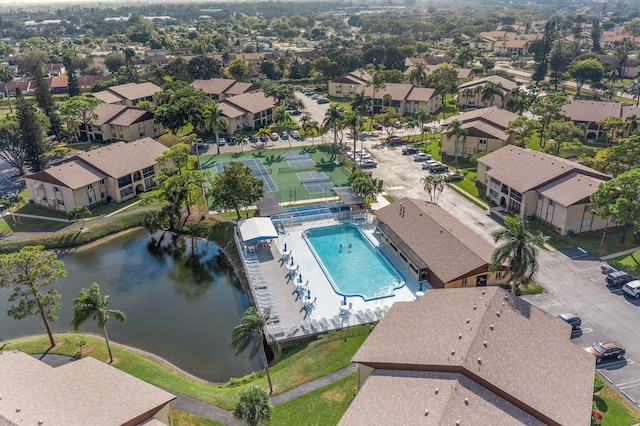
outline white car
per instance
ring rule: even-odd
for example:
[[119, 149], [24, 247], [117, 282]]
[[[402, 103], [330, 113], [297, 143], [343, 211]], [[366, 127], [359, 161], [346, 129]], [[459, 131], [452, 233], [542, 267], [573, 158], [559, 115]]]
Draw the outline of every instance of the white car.
[[294, 140], [300, 139], [301, 136], [299, 132], [295, 130], [293, 131], [291, 131], [290, 135]]
[[640, 280], [635, 280], [629, 282], [622, 287], [623, 291], [628, 295], [635, 298], [640, 298]]
[[373, 160], [366, 160], [362, 162], [361, 167], [362, 168], [373, 168], [377, 167], [377, 162], [376, 162]]
[[422, 162], [433, 159], [432, 158], [432, 155], [420, 152], [414, 155], [414, 161], [417, 162]]
[[431, 159], [427, 160], [422, 163], [422, 169], [424, 170], [428, 170], [432, 167], [440, 165], [441, 163], [435, 160]]

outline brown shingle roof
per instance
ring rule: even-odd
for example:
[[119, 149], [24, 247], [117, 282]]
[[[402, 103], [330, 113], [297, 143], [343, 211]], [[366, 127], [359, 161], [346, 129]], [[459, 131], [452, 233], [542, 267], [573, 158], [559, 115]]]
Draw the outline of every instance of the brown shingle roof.
[[218, 78], [214, 78], [207, 80], [201, 80], [201, 79], [193, 81], [191, 84], [194, 88], [203, 90], [206, 93], [210, 95], [218, 95], [224, 93], [228, 88], [234, 84], [235, 80]]
[[156, 158], [169, 148], [148, 137], [131, 142], [119, 142], [102, 148], [77, 155], [81, 160], [107, 175], [117, 178], [156, 164]]
[[229, 118], [236, 118], [244, 115], [247, 112], [243, 109], [237, 107], [232, 104], [223, 101], [218, 104], [218, 105], [224, 116], [228, 117]]
[[118, 95], [107, 90], [103, 90], [105, 91], [101, 91], [90, 94], [90, 96], [92, 96], [98, 99], [104, 103], [111, 104], [125, 101], [124, 100], [124, 98]]
[[145, 83], [132, 83], [110, 87], [106, 90], [111, 92], [125, 99], [134, 100], [153, 96], [157, 92], [163, 90], [158, 86], [150, 82]]
[[[351, 361], [378, 369], [459, 373], [523, 409], [547, 424], [578, 425], [588, 424], [590, 418], [594, 368], [594, 357], [569, 341], [571, 327], [538, 308], [498, 287], [471, 287], [473, 288], [428, 290], [420, 302], [396, 302], [353, 357]], [[399, 386], [393, 385], [381, 397], [394, 400], [398, 411], [402, 410], [405, 402]], [[448, 407], [445, 412], [458, 413], [455, 407]], [[423, 407], [419, 417], [424, 422], [424, 410], [428, 407]], [[370, 418], [372, 424], [376, 423], [376, 418]]]
[[106, 176], [93, 168], [89, 165], [80, 161], [72, 161], [60, 162], [45, 170], [25, 176], [31, 179], [69, 188], [72, 189], [77, 189], [99, 181]]
[[[18, 351], [7, 351], [0, 354], [0, 413], [13, 423], [35, 425], [41, 420], [43, 425], [58, 426], [73, 424], [113, 425], [128, 424], [134, 420], [138, 422], [152, 416], [161, 408], [175, 399], [174, 395], [147, 383], [91, 357], [81, 359], [57, 368], [53, 368], [26, 354]], [[51, 389], [54, 382], [55, 390]]]
[[229, 103], [236, 107], [252, 113], [258, 113], [275, 107], [275, 100], [273, 97], [267, 96], [262, 92], [252, 92], [227, 98], [224, 102]]
[[453, 121], [457, 120], [463, 123], [484, 122], [496, 128], [501, 131], [504, 131], [510, 122], [518, 118], [518, 115], [506, 110], [493, 106], [485, 108], [482, 108], [470, 111], [450, 117], [442, 122], [442, 126], [445, 127], [449, 126]]
[[406, 98], [407, 101], [427, 101], [435, 97], [439, 94], [439, 91], [435, 89], [429, 88], [413, 87], [409, 93]]
[[[415, 199], [404, 198], [397, 202], [379, 209], [377, 213], [380, 222], [392, 229], [430, 269], [444, 284], [460, 278], [479, 268], [486, 267], [490, 264], [493, 247], [480, 236], [439, 206]], [[404, 205], [404, 214], [400, 214], [400, 204]]]
[[496, 84], [501, 84], [503, 89], [506, 94], [518, 86], [516, 83], [503, 77], [496, 75], [492, 75], [486, 77], [470, 81], [462, 84], [458, 87], [458, 91], [460, 91], [469, 88], [474, 88], [477, 86], [481, 86], [489, 82]]
[[508, 426], [517, 425], [540, 426], [545, 424], [488, 389], [459, 373], [425, 371], [375, 370], [358, 391], [357, 395], [340, 421], [338, 425], [361, 426], [368, 426], [373, 424], [413, 426], [428, 424], [455, 425], [457, 421], [465, 425], [501, 425]]
[[604, 102], [597, 101], [579, 100], [563, 106], [562, 109], [564, 115], [572, 121], [595, 122], [614, 116], [615, 117], [620, 117], [622, 105], [620, 102]]
[[258, 90], [260, 88], [256, 84], [244, 82], [238, 82], [236, 81], [233, 85], [228, 88], [225, 93], [229, 95], [238, 95]]
[[548, 183], [562, 176], [575, 172], [605, 180], [609, 179], [606, 175], [581, 164], [540, 152], [509, 145], [481, 157], [477, 161], [489, 167], [488, 175], [504, 183], [522, 193]]
[[153, 120], [154, 114], [148, 111], [134, 108], [127, 107], [127, 108], [115, 117], [111, 119], [110, 124], [114, 125], [125, 126], [130, 126], [133, 124], [148, 120]]
[[123, 111], [128, 108], [123, 105], [116, 105], [108, 103], [99, 104], [93, 111], [98, 117], [94, 121], [94, 125], [101, 126], [110, 121], [114, 117]]
[[570, 206], [577, 203], [586, 202], [589, 198], [597, 189], [599, 185], [607, 180], [588, 176], [575, 172], [560, 178], [538, 189], [542, 195], [564, 206]]

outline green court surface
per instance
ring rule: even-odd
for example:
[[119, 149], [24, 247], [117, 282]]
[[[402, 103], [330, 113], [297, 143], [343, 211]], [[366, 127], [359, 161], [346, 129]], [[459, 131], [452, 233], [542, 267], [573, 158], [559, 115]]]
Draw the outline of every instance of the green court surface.
[[[262, 169], [257, 163], [259, 170], [253, 174], [260, 178], [260, 171], [268, 173], [276, 191], [267, 192], [268, 189], [274, 189], [267, 180], [264, 192], [268, 195], [274, 195], [278, 201], [282, 203], [304, 200], [328, 198], [335, 195], [326, 184], [315, 185], [313, 181], [302, 183], [299, 176], [321, 176], [318, 172], [322, 172], [330, 179], [334, 186], [346, 186], [350, 173], [344, 166], [333, 164], [334, 157], [329, 153], [330, 145], [317, 145], [298, 148], [259, 150], [253, 150], [242, 153], [213, 155], [201, 155], [201, 161], [202, 169], [213, 175], [217, 174], [229, 161], [238, 161], [245, 162], [255, 171], [257, 160], [262, 164]], [[310, 157], [316, 165], [311, 166], [306, 156]], [[308, 187], [313, 192], [309, 193]], [[301, 153], [302, 149], [306, 153]]]

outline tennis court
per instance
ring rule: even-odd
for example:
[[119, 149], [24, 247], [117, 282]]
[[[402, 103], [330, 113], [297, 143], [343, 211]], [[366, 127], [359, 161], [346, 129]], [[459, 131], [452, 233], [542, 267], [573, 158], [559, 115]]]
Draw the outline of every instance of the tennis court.
[[335, 186], [331, 180], [327, 176], [324, 172], [304, 172], [296, 174], [298, 178], [305, 187], [310, 194], [315, 194], [328, 192]]
[[[277, 188], [275, 184], [271, 178], [268, 172], [264, 167], [262, 163], [259, 159], [249, 159], [245, 160], [241, 160], [237, 161], [250, 168], [254, 177], [261, 179], [264, 183], [264, 192], [276, 192]], [[216, 168], [219, 173], [224, 172], [224, 167], [230, 165], [230, 162], [226, 161], [216, 162]]]
[[309, 167], [315, 166], [315, 161], [307, 154], [305, 150], [299, 151], [287, 151], [282, 154], [282, 156], [287, 162], [289, 166], [293, 169]]

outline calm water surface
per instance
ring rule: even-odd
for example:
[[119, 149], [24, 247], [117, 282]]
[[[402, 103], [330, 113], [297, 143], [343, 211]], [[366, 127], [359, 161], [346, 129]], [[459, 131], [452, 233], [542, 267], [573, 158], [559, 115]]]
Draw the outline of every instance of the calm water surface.
[[[60, 259], [64, 261], [67, 277], [52, 284], [62, 295], [62, 308], [55, 313], [60, 318], [52, 324], [55, 333], [71, 331], [72, 303], [81, 288], [97, 281], [103, 295], [110, 295], [110, 308], [122, 310], [128, 316], [125, 325], [113, 320], [108, 322], [107, 329], [111, 340], [151, 352], [166, 359], [189, 373], [208, 380], [222, 382], [232, 377], [240, 377], [258, 368], [258, 358], [251, 362], [246, 353], [235, 356], [229, 345], [229, 336], [233, 327], [238, 324], [241, 313], [249, 306], [249, 302], [221, 249], [212, 243], [190, 238], [181, 238], [176, 241], [167, 235], [160, 244], [143, 229], [70, 254], [61, 254]], [[7, 315], [9, 290], [0, 288], [0, 337], [6, 340], [30, 334], [42, 334], [46, 332], [42, 321], [35, 316], [16, 321]], [[92, 322], [86, 322], [78, 331], [101, 333]]]

